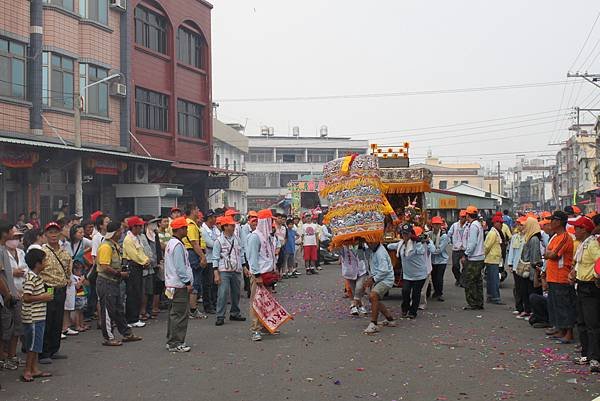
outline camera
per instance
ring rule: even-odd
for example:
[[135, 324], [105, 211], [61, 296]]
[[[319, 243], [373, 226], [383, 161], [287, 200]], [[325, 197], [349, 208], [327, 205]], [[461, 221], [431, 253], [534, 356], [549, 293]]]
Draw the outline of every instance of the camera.
[[124, 259], [123, 259], [121, 263], [121, 271], [124, 272], [128, 272], [129, 270], [129, 261]]

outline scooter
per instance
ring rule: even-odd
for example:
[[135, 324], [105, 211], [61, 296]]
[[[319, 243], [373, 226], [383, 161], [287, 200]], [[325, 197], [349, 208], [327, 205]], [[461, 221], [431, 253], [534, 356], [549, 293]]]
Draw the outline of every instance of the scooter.
[[327, 242], [322, 242], [320, 243], [319, 252], [319, 259], [320, 263], [325, 264], [330, 264], [337, 263], [339, 260], [339, 254], [331, 251], [328, 248], [329, 244], [328, 240]]

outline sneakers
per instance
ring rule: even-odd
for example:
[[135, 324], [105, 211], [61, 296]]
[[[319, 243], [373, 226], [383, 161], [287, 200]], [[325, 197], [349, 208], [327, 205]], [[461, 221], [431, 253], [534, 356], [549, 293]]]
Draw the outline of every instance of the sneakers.
[[357, 316], [359, 315], [359, 311], [357, 307], [355, 306], [351, 306], [350, 310], [350, 314], [353, 316]]
[[239, 315], [230, 315], [229, 321], [237, 321], [242, 322], [247, 320], [246, 317]]
[[67, 336], [63, 333], [61, 333], [61, 340], [63, 340], [67, 338]]
[[68, 336], [74, 336], [79, 334], [79, 332], [70, 328], [69, 328], [62, 333]]
[[0, 361], [0, 367], [5, 370], [16, 370], [19, 368], [19, 364], [12, 361], [13, 360], [7, 359], [3, 361]]
[[524, 318], [529, 316], [529, 314], [525, 312], [522, 312], [515, 316], [518, 319], [524, 319]]
[[360, 306], [358, 309], [360, 316], [366, 316], [368, 313], [365, 307], [364, 306]]
[[590, 372], [593, 373], [600, 373], [600, 362], [596, 360], [590, 360], [590, 364], [589, 362], [590, 368]]
[[512, 311], [512, 314], [515, 315], [520, 315], [518, 314], [522, 313], [517, 310]]
[[167, 349], [169, 352], [176, 353], [182, 353], [189, 352], [191, 351], [191, 347], [185, 344], [181, 344], [174, 347], [167, 345]]
[[216, 326], [220, 326], [224, 325], [224, 318], [217, 318], [216, 322], [215, 323]]
[[585, 356], [581, 356], [574, 359], [574, 363], [578, 365], [588, 365], [590, 362], [589, 358]]
[[194, 311], [196, 312], [190, 313], [190, 318], [193, 319], [207, 319], [208, 317], [207, 315], [203, 313], [199, 310]]
[[395, 327], [397, 326], [397, 322], [394, 320], [390, 320], [386, 319], [381, 322], [381, 324], [382, 326], [387, 327]]
[[128, 327], [131, 328], [142, 328], [146, 326], [146, 323], [142, 322], [143, 321], [139, 320], [138, 321], [132, 324], [128, 324]]
[[252, 335], [251, 340], [257, 342], [262, 340], [262, 336], [260, 332], [254, 332]]
[[371, 322], [370, 322], [368, 326], [364, 331], [364, 334], [366, 334], [370, 335], [379, 332], [379, 328], [378, 327], [375, 323]]

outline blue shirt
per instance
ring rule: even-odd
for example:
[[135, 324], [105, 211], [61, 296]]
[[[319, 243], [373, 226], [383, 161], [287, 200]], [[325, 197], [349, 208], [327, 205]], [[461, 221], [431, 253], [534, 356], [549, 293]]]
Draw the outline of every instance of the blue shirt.
[[514, 222], [512, 218], [508, 215], [503, 215], [503, 222], [509, 226], [512, 229], [514, 225]]
[[286, 254], [290, 255], [295, 253], [295, 249], [296, 231], [293, 229], [289, 229], [288, 227], [287, 232], [287, 236], [285, 242], [284, 250], [284, 254]]
[[437, 265], [447, 264], [449, 257], [448, 258], [447, 248], [449, 244], [449, 236], [445, 232], [441, 232], [439, 241], [437, 249], [435, 245], [433, 238], [430, 240], [433, 245], [432, 258], [432, 264]]
[[431, 252], [436, 249], [430, 241], [426, 247], [423, 243], [410, 240], [412, 243], [412, 249], [406, 251], [407, 245], [402, 242], [388, 245], [388, 249], [399, 249], [398, 252], [402, 262], [403, 280], [416, 281], [427, 279], [428, 274], [427, 251]]
[[375, 283], [382, 282], [392, 288], [394, 284], [394, 273], [393, 268], [390, 257], [385, 247], [380, 244], [375, 252], [371, 252], [370, 263], [370, 267], [371, 275]]

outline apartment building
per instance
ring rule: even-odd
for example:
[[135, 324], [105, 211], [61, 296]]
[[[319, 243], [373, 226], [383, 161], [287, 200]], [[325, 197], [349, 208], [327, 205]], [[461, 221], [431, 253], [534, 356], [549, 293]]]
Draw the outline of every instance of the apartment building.
[[353, 153], [364, 154], [369, 150], [369, 142], [365, 140], [355, 140], [345, 137], [334, 137], [322, 136], [318, 137], [288, 136], [272, 136], [266, 135], [248, 136], [249, 142], [248, 160], [246, 164], [249, 182], [248, 197], [248, 208], [255, 210], [271, 206], [289, 195], [288, 184], [293, 181], [306, 180], [321, 177], [324, 163]]

